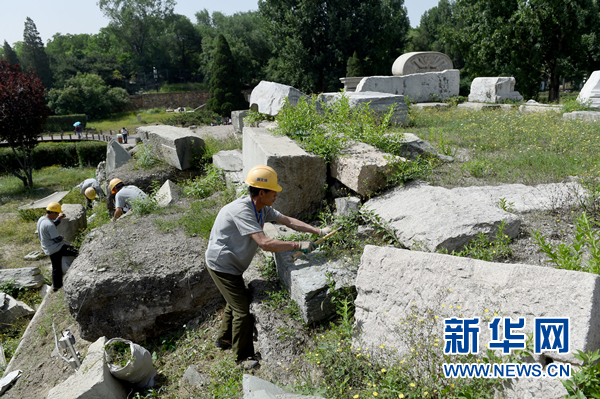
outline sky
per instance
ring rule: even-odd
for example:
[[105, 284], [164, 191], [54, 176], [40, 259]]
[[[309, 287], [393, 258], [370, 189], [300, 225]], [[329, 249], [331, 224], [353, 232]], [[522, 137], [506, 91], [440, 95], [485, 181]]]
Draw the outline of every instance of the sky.
[[[26, 17], [30, 17], [36, 25], [44, 44], [56, 33], [69, 34], [78, 34], [82, 33], [97, 34], [102, 27], [108, 26], [108, 20], [104, 17], [97, 4], [97, 0], [21, 0], [0, 0], [0, 46], [5, 40], [12, 46], [15, 42], [23, 40], [24, 24]], [[226, 15], [258, 9], [258, 0], [228, 0], [208, 1], [178, 0], [175, 9], [175, 13], [185, 15], [195, 24], [195, 13], [205, 8], [210, 12], [219, 11]], [[423, 13], [438, 4], [438, 0], [404, 0], [412, 28], [417, 26]]]

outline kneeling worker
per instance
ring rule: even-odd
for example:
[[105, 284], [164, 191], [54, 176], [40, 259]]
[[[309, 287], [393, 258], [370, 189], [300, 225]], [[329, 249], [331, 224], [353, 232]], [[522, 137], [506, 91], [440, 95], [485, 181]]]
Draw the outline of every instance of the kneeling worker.
[[50, 256], [52, 267], [52, 285], [55, 292], [63, 286], [62, 261], [63, 256], [77, 256], [79, 252], [71, 246], [63, 242], [63, 237], [59, 235], [57, 227], [65, 216], [62, 212], [61, 205], [56, 202], [51, 202], [46, 209], [46, 215], [41, 217], [37, 223], [38, 236], [43, 250], [45, 254]]
[[106, 197], [98, 181], [92, 178], [83, 181], [78, 187], [80, 188], [81, 194], [86, 197], [86, 209], [92, 209], [92, 201], [98, 196], [102, 198]]
[[145, 198], [148, 196], [140, 189], [134, 185], [125, 186], [123, 181], [115, 178], [109, 184], [110, 189], [112, 194], [115, 194], [115, 211], [112, 220], [115, 221], [124, 213], [130, 210], [133, 210], [132, 206], [134, 201], [139, 198]]
[[212, 228], [205, 257], [208, 271], [227, 303], [222, 322], [215, 345], [222, 349], [232, 348], [238, 364], [248, 359], [247, 368], [257, 366], [258, 362], [254, 357], [253, 334], [254, 319], [249, 310], [250, 300], [242, 275], [249, 266], [259, 245], [263, 250], [274, 252], [297, 250], [307, 253], [313, 251], [316, 247], [312, 241], [296, 242], [281, 241], [269, 238], [263, 232], [263, 223], [275, 221], [297, 231], [323, 235], [330, 232], [331, 228], [321, 229], [309, 225], [299, 220], [283, 215], [272, 207], [282, 187], [277, 184], [277, 174], [271, 167], [259, 165], [251, 169], [245, 182], [249, 185], [249, 196], [244, 196], [224, 206], [218, 214]]

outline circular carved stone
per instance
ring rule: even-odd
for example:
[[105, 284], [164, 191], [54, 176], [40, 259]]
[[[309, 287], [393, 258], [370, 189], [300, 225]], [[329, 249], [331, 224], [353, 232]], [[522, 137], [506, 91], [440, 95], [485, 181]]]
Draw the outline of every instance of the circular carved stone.
[[453, 64], [450, 58], [445, 54], [437, 52], [409, 52], [411, 53], [406, 53], [397, 58], [392, 67], [392, 72], [393, 76], [401, 76], [410, 74], [443, 71], [449, 69], [453, 69]]

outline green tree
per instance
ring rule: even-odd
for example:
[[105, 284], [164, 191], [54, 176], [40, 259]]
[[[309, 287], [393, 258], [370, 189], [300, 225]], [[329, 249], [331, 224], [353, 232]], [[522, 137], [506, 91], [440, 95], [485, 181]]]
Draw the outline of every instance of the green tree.
[[347, 64], [346, 77], [358, 77], [363, 76], [362, 63], [356, 51], [353, 54], [353, 56], [349, 58]]
[[356, 50], [363, 61], [364, 73], [369, 75], [378, 74], [389, 74], [394, 61], [404, 50], [409, 24], [403, 0], [349, 0], [344, 2], [329, 0], [259, 0], [259, 11], [266, 20], [266, 30], [274, 46], [275, 57], [271, 59], [268, 71], [269, 79], [292, 85], [306, 92], [337, 91], [340, 86], [339, 78], [346, 75], [347, 60]]
[[122, 51], [128, 53], [128, 57], [123, 57], [119, 62], [129, 61], [133, 70], [142, 71], [150, 65], [158, 66], [156, 61], [164, 57], [158, 44], [163, 42], [167, 22], [172, 15], [176, 2], [172, 0], [99, 0], [97, 4], [103, 13], [110, 21], [107, 30], [113, 35]]
[[18, 65], [9, 64], [6, 60], [0, 59], [0, 141], [6, 141], [12, 149], [15, 157], [18, 161], [19, 169], [14, 169], [7, 164], [0, 162], [0, 167], [22, 180], [25, 187], [33, 187], [33, 180], [32, 176], [33, 166], [32, 152], [38, 142], [38, 136], [42, 131], [50, 111], [44, 101], [45, 90], [41, 80], [37, 76], [35, 72], [29, 73], [21, 72]]
[[444, 33], [446, 42], [457, 42], [465, 59], [466, 69], [471, 76], [514, 76], [517, 81], [517, 89], [526, 97], [537, 98], [540, 81], [545, 77], [549, 84], [549, 101], [555, 101], [559, 99], [560, 76], [571, 76], [587, 68], [589, 44], [586, 40], [598, 29], [598, 8], [595, 0], [504, 0], [492, 2], [485, 0], [457, 0], [453, 7], [457, 18], [461, 23], [458, 28]]
[[174, 14], [169, 20], [167, 27], [167, 48], [171, 58], [171, 62], [174, 66], [185, 69], [194, 69], [198, 67], [198, 57], [202, 50], [202, 38], [200, 33], [194, 26], [190, 20], [185, 15]]
[[16, 53], [6, 41], [4, 41], [3, 50], [3, 56], [4, 58], [9, 64], [13, 65], [20, 64], [19, 58], [18, 57]]
[[212, 111], [222, 116], [230, 116], [232, 110], [239, 110], [247, 107], [247, 103], [244, 99], [242, 91], [242, 87], [237, 70], [237, 64], [231, 53], [228, 42], [221, 33], [217, 38], [215, 52], [213, 57], [212, 70], [212, 77], [210, 81], [210, 97], [207, 103], [208, 108]]
[[121, 88], [109, 88], [99, 75], [92, 74], [78, 73], [76, 76], [68, 80], [62, 89], [51, 89], [48, 94], [48, 104], [52, 111], [59, 115], [83, 113], [93, 118], [103, 117], [111, 113], [121, 111], [127, 104], [129, 100], [127, 92]]
[[31, 18], [27, 17], [25, 22], [24, 39], [20, 58], [23, 64], [24, 70], [29, 69], [35, 70], [46, 88], [50, 88], [52, 86], [53, 80], [52, 72], [50, 68], [49, 60], [44, 48], [44, 45], [34, 22]]

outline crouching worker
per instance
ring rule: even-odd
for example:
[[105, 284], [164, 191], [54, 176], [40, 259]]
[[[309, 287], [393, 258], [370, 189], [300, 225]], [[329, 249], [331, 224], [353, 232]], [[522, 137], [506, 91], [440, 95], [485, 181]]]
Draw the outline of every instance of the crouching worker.
[[134, 185], [125, 186], [123, 181], [115, 178], [109, 184], [110, 189], [112, 194], [114, 194], [115, 209], [113, 219], [111, 220], [116, 221], [122, 214], [133, 210], [132, 206], [135, 200], [139, 198], [145, 198], [148, 196], [140, 189]]
[[312, 241], [290, 242], [268, 238], [263, 231], [264, 222], [278, 222], [297, 231], [323, 235], [327, 234], [331, 229], [320, 229], [309, 225], [299, 220], [283, 215], [272, 207], [282, 187], [278, 185], [276, 171], [267, 166], [259, 165], [251, 169], [245, 182], [249, 185], [249, 196], [244, 196], [224, 206], [218, 214], [212, 228], [205, 257], [208, 271], [227, 303], [215, 345], [222, 349], [232, 348], [238, 364], [243, 363], [244, 368], [252, 368], [258, 366], [258, 361], [255, 356], [253, 342], [254, 319], [249, 310], [250, 300], [242, 275], [249, 266], [259, 246], [264, 250], [274, 252], [298, 250], [308, 253], [316, 248]]
[[86, 197], [86, 209], [92, 209], [92, 201], [98, 196], [102, 198], [106, 197], [98, 181], [92, 178], [83, 181], [78, 187], [80, 188], [81, 194]]
[[46, 215], [41, 217], [37, 223], [38, 236], [43, 250], [45, 254], [50, 256], [52, 267], [52, 282], [54, 293], [63, 286], [62, 259], [65, 256], [69, 256], [74, 257], [78, 255], [78, 251], [63, 241], [63, 237], [59, 235], [57, 227], [65, 216], [62, 212], [61, 205], [56, 202], [51, 202], [46, 209]]

